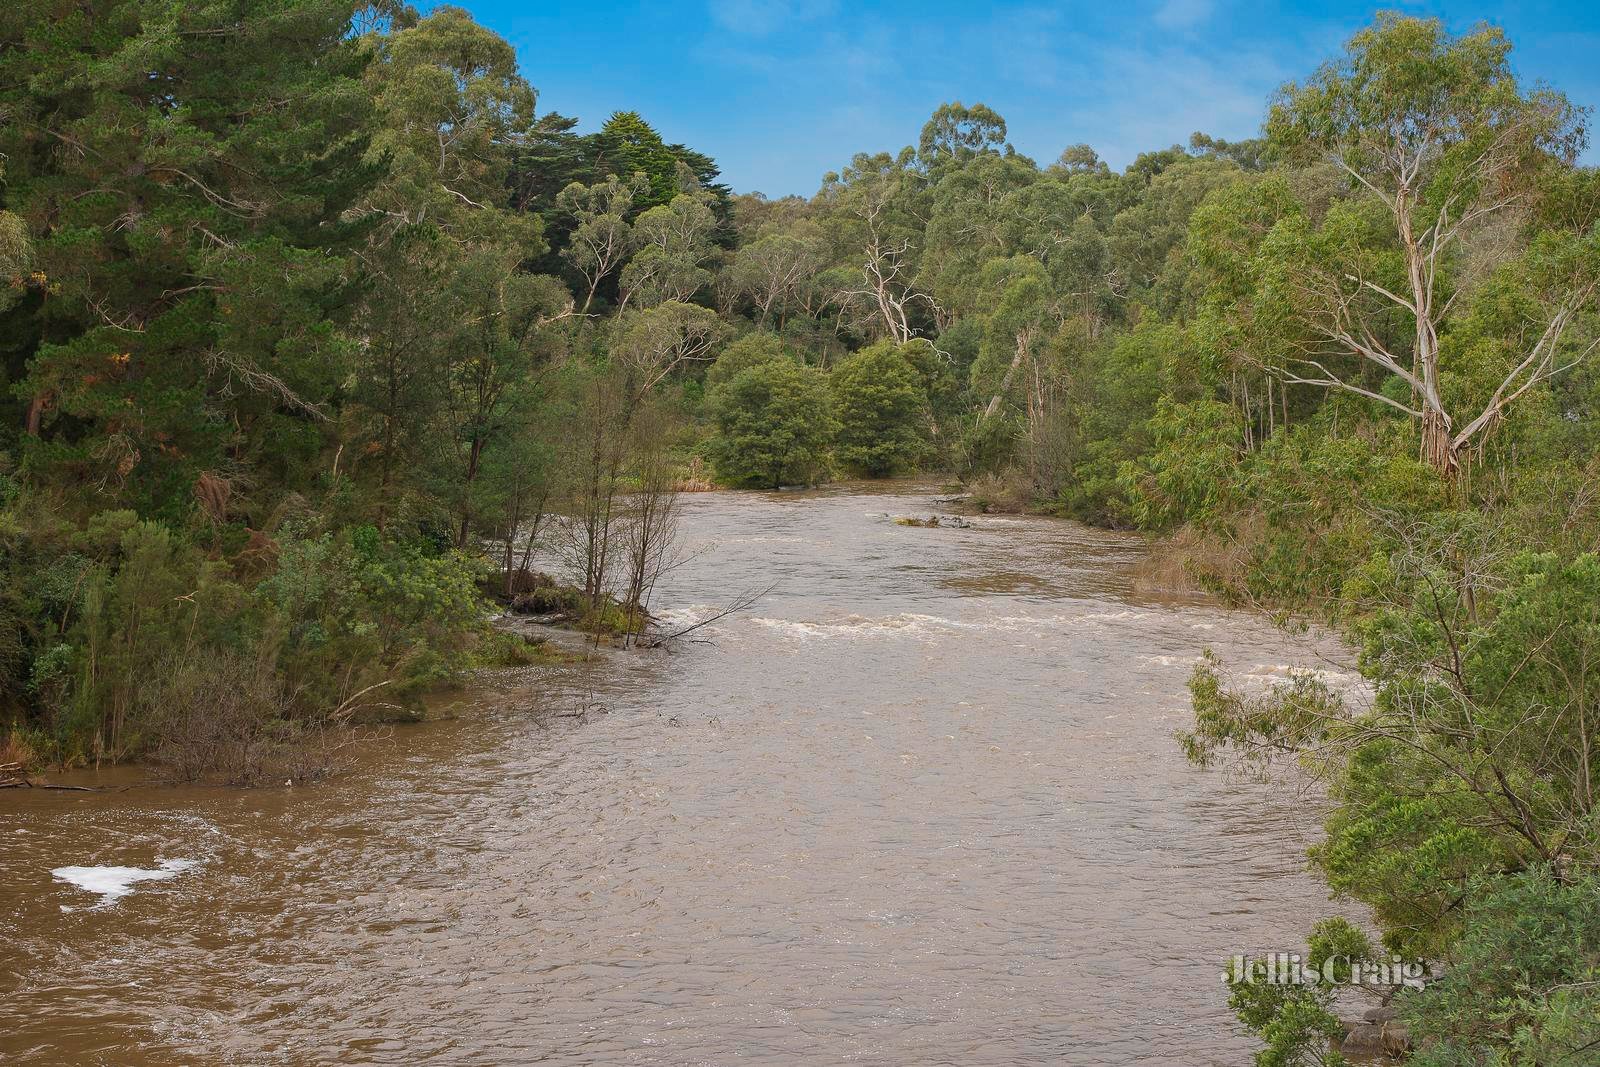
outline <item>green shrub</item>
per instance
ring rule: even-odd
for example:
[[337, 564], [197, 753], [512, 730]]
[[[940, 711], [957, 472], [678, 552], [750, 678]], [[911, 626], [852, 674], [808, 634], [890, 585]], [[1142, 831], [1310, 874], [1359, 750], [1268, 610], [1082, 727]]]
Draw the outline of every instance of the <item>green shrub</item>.
[[830, 379], [838, 428], [833, 455], [845, 468], [872, 478], [913, 471], [931, 455], [928, 400], [923, 375], [897, 344], [882, 341], [845, 359], [833, 371]]
[[1144, 530], [1169, 530], [1185, 522], [1209, 520], [1232, 496], [1242, 458], [1243, 426], [1236, 408], [1210, 399], [1181, 403], [1162, 396], [1150, 423], [1154, 449], [1137, 460], [1122, 463], [1117, 477], [1122, 495], [1129, 501], [1129, 513], [1135, 525]]
[[707, 447], [718, 480], [737, 487], [776, 488], [784, 484], [816, 482], [825, 471], [827, 451], [837, 425], [832, 415], [827, 381], [821, 372], [784, 360], [770, 360], [745, 368], [710, 393], [712, 415], [717, 431]]
[[1402, 1013], [1418, 1051], [1408, 1061], [1417, 1067], [1474, 1067], [1489, 1063], [1510, 1067], [1594, 1063], [1600, 1056], [1600, 880], [1592, 874], [1563, 879], [1545, 867], [1479, 884], [1467, 909], [1465, 928], [1442, 979], [1402, 1000]]
[[477, 583], [487, 568], [483, 562], [454, 549], [440, 552], [428, 542], [404, 542], [382, 538], [373, 527], [359, 527], [347, 534], [289, 535], [280, 542], [277, 570], [253, 592], [265, 612], [266, 631], [277, 636], [285, 678], [300, 705], [337, 706], [369, 686], [384, 683], [383, 703], [410, 706], [421, 688], [450, 671], [454, 658], [487, 630], [487, 605]]

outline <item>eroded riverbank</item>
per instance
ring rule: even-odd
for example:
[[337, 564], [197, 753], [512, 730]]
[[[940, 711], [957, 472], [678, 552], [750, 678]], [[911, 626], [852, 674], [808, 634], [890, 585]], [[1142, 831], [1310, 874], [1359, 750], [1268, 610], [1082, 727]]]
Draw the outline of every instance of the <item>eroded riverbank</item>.
[[[122, 1063], [649, 1063], [750, 1062], [1239, 1064], [1252, 1048], [1226, 1009], [1218, 964], [1231, 953], [1293, 948], [1329, 904], [1301, 857], [1316, 819], [1304, 796], [1189, 768], [1170, 735], [1189, 720], [1184, 681], [1203, 646], [1265, 678], [1315, 658], [1309, 644], [1198, 600], [1163, 601], [1132, 592], [1140, 541], [1048, 519], [975, 516], [969, 529], [903, 527], [884, 516], [937, 511], [928, 489], [841, 487], [808, 494], [704, 494], [685, 499], [684, 533], [693, 557], [662, 585], [656, 606], [684, 619], [743, 590], [777, 585], [755, 609], [709, 627], [710, 642], [497, 673], [454, 701], [455, 720], [425, 724], [368, 746], [351, 776], [310, 788], [253, 791], [139, 788], [120, 793], [0, 795], [0, 924], [15, 941], [0, 968], [0, 1059]], [[161, 862], [192, 861], [172, 877], [141, 882], [109, 906], [50, 872], [69, 865], [160, 869]]]

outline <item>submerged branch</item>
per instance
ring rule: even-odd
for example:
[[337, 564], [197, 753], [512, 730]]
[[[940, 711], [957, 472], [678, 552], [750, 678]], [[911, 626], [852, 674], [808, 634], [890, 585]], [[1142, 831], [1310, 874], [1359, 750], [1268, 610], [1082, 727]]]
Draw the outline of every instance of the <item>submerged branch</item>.
[[748, 610], [778, 587], [774, 583], [758, 591], [746, 591], [712, 614], [678, 630], [656, 636], [648, 640], [638, 642], [639, 647], [650, 648], [660, 648], [671, 642], [735, 614]]

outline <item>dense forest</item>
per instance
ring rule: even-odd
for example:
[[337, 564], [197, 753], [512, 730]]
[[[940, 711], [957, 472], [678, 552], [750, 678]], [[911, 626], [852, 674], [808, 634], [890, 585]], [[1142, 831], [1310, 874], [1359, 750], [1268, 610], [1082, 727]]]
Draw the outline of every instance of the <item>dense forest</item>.
[[[1260, 138], [1156, 148], [1116, 173], [1081, 143], [1044, 165], [1013, 150], [1003, 117], [982, 104], [940, 106], [909, 147], [854, 154], [808, 200], [733, 193], [706, 154], [665, 140], [639, 113], [617, 112], [592, 134], [538, 104], [509, 44], [456, 7], [431, 12], [334, 0], [43, 0], [0, 16], [0, 712], [9, 758], [76, 763], [146, 756], [238, 777], [327, 726], [412, 707], [426, 687], [467, 666], [536, 654], [490, 625], [489, 597], [519, 595], [535, 546], [565, 565], [556, 596], [589, 630], [636, 634], [670, 550], [676, 493], [706, 486], [764, 488], [919, 473], [963, 483], [983, 509], [1033, 509], [1150, 534], [1167, 577], [1348, 635], [1370, 688], [1359, 700], [1306, 674], [1269, 693], [1238, 687], [1215, 659], [1195, 672], [1191, 759], [1258, 771], [1286, 761], [1325, 782], [1332, 804], [1313, 862], [1333, 890], [1370, 906], [1386, 951], [1452, 963], [1444, 979], [1402, 1002], [1416, 1064], [1572, 1064], [1600, 1062], [1600, 722], [1600, 379], [1590, 353], [1600, 342], [1600, 173], [1579, 165], [1588, 115], [1554, 90], [1520, 83], [1502, 33], [1386, 14], [1269, 102]], [[1235, 976], [1234, 1006], [1266, 1042], [1260, 1064], [1338, 1063], [1332, 985], [1273, 987]], [[1313, 955], [1378, 955], [1358, 927], [1332, 919], [1314, 934]]]

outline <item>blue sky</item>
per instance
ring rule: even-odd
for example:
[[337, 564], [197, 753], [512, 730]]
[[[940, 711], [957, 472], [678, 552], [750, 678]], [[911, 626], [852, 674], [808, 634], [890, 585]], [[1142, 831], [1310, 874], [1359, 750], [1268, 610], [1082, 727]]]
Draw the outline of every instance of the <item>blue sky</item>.
[[[855, 151], [893, 150], [914, 141], [929, 113], [943, 101], [986, 102], [1007, 118], [1012, 142], [1023, 152], [1047, 164], [1067, 145], [1086, 141], [1119, 169], [1139, 152], [1185, 141], [1195, 129], [1231, 139], [1257, 132], [1270, 93], [1284, 81], [1305, 76], [1379, 7], [1328, 0], [1290, 5], [1244, 0], [1102, 0], [1092, 3], [844, 2], [840, 0], [693, 0], [689, 3], [454, 0], [516, 45], [524, 73], [540, 93], [540, 110], [578, 116], [590, 131], [616, 109], [638, 110], [668, 138], [713, 155], [736, 191], [811, 195], [825, 172], [842, 166]], [[1484, 19], [1503, 27], [1516, 45], [1513, 60], [1525, 80], [1549, 82], [1581, 105], [1600, 106], [1600, 2], [1394, 3], [1382, 6], [1441, 16], [1458, 31]], [[1585, 161], [1600, 161], [1592, 147]]]

